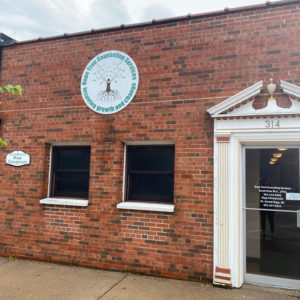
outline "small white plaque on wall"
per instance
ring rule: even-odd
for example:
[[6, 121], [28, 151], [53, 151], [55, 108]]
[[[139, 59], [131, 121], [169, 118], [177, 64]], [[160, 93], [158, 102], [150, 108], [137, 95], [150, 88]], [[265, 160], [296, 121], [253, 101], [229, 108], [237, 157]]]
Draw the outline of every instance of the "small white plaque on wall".
[[6, 160], [6, 164], [19, 167], [20, 166], [29, 165], [30, 163], [30, 155], [22, 151], [14, 151], [8, 154], [7, 153]]

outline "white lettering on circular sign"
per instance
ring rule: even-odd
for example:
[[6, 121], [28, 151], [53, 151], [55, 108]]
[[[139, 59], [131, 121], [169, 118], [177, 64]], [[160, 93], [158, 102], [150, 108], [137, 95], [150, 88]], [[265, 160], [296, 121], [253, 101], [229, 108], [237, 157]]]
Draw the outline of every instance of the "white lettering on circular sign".
[[137, 67], [133, 60], [126, 54], [122, 52], [114, 50], [110, 50], [99, 54], [90, 61], [84, 70], [81, 81], [81, 94], [87, 106], [95, 112], [103, 114], [112, 114], [121, 110], [127, 106], [134, 97], [138, 87], [139, 80], [139, 76]]

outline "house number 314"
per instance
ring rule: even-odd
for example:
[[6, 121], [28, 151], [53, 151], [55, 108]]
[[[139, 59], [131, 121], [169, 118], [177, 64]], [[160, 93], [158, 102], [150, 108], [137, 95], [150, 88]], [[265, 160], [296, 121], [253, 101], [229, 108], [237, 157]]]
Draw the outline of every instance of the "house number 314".
[[280, 127], [280, 123], [279, 120], [266, 120], [265, 123], [265, 127], [268, 128], [278, 128]]

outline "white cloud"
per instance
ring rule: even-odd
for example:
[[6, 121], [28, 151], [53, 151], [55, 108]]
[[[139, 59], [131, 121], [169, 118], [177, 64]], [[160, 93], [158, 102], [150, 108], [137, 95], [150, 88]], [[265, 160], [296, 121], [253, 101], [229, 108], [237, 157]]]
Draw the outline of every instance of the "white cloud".
[[12, 2], [8, 0], [0, 0], [0, 7], [5, 9], [0, 10], [0, 31], [18, 40], [23, 40], [74, 32], [89, 30], [93, 28], [102, 28], [140, 22], [150, 21], [154, 19], [166, 18], [185, 15], [189, 13], [199, 13], [217, 10], [221, 10], [227, 7], [235, 7], [255, 4], [260, 3], [264, 3], [264, 0], [216, 0], [212, 1], [194, 0], [171, 0], [162, 2], [161, 0], [84, 0], [46, 0], [42, 1], [38, 0], [15, 0]]
[[150, 21], [154, 19], [158, 19], [167, 18], [174, 15], [174, 12], [172, 8], [168, 7], [163, 4], [159, 3], [154, 3], [146, 7], [142, 12], [142, 14], [139, 19], [139, 22], [146, 21]]

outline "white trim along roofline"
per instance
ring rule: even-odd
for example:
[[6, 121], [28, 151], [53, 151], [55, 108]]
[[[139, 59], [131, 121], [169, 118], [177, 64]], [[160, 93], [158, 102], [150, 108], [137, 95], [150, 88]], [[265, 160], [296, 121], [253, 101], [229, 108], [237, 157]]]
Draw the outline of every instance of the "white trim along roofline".
[[300, 87], [296, 85], [290, 83], [282, 80], [280, 80], [280, 86], [282, 89], [284, 93], [295, 96], [296, 97], [300, 97]]
[[213, 118], [218, 116], [223, 112], [231, 108], [232, 107], [237, 105], [246, 100], [259, 94], [261, 91], [263, 87], [263, 82], [262, 80], [258, 82], [247, 88], [235, 95], [214, 106], [207, 110], [207, 111]]

